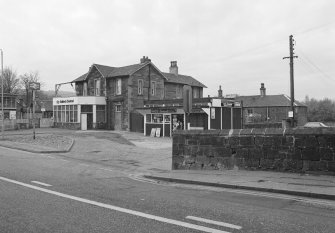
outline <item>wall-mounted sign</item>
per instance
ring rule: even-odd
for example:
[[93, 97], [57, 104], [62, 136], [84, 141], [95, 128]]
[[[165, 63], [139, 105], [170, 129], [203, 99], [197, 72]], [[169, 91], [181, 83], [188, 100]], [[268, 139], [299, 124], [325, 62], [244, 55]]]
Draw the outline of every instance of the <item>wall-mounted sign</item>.
[[176, 112], [176, 109], [169, 108], [165, 108], [163, 109], [151, 109], [151, 113], [172, 113]]
[[215, 108], [211, 108], [211, 119], [215, 119]]
[[291, 118], [293, 118], [293, 111], [289, 111], [288, 113], [288, 117]]
[[10, 119], [13, 120], [11, 119], [16, 119], [16, 111], [10, 111], [9, 114]]

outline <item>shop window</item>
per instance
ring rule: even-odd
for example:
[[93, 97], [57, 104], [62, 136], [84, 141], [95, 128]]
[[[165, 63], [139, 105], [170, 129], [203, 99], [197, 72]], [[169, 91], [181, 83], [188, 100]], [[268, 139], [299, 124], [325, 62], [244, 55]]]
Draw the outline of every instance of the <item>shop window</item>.
[[116, 84], [115, 87], [116, 87], [115, 91], [116, 95], [121, 95], [121, 86], [122, 88], [121, 82], [121, 78], [117, 78], [116, 80]]
[[146, 114], [146, 121], [147, 123], [151, 123], [151, 114]]
[[163, 114], [153, 114], [152, 117], [153, 122], [156, 123], [162, 123], [163, 121]]
[[170, 115], [164, 115], [164, 122], [166, 123], [170, 123], [171, 119]]
[[151, 83], [151, 95], [154, 96], [156, 95], [156, 83], [157, 82], [153, 81]]
[[140, 79], [138, 81], [138, 95], [143, 95], [143, 81], [144, 80]]

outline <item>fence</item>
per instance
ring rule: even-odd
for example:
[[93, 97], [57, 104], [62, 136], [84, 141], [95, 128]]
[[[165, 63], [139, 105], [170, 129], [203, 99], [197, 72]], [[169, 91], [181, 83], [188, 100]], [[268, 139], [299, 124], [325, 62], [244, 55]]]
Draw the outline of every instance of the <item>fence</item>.
[[[5, 119], [3, 123], [4, 123], [4, 129], [5, 131], [9, 130], [13, 130], [24, 129], [33, 128], [33, 123], [34, 123], [36, 128], [48, 127], [52, 127], [53, 125], [53, 119], [49, 118], [38, 118], [34, 119], [12, 119], [14, 120]], [[2, 129], [2, 122], [0, 119], [0, 129]]]

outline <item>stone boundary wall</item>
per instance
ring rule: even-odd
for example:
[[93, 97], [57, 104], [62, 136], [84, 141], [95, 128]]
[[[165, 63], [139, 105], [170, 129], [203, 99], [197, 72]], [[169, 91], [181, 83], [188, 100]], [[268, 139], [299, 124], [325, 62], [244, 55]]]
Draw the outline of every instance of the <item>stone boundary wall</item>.
[[269, 128], [265, 129], [216, 130], [194, 130], [176, 131], [173, 135], [172, 164], [172, 169], [195, 169], [218, 170], [234, 169], [263, 170], [295, 172], [303, 172], [310, 171], [322, 174], [326, 174], [335, 175], [335, 128], [304, 128], [288, 129]]

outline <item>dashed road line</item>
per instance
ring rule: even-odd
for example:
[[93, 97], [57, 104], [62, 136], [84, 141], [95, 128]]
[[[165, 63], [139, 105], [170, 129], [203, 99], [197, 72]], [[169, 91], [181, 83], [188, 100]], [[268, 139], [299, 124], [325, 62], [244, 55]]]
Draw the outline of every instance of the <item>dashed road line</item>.
[[56, 196], [84, 203], [120, 212], [153, 220], [174, 225], [187, 228], [205, 232], [212, 233], [230, 233], [225, 231], [219, 230], [216, 229], [189, 223], [177, 220], [170, 219], [137, 211], [128, 209], [107, 204], [95, 201], [66, 194], [55, 191], [50, 190], [36, 186], [3, 177], [0, 176], [0, 180], [10, 183], [16, 184], [25, 187], [35, 190], [50, 194]]
[[37, 184], [48, 187], [51, 187], [52, 185], [41, 182], [37, 181], [30, 181], [33, 183]]
[[228, 223], [217, 221], [212, 220], [198, 217], [192, 216], [187, 216], [186, 219], [189, 219], [202, 222], [215, 225], [221, 226], [225, 227], [239, 230], [243, 228], [240, 226]]

